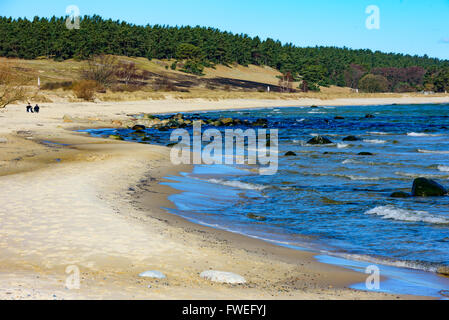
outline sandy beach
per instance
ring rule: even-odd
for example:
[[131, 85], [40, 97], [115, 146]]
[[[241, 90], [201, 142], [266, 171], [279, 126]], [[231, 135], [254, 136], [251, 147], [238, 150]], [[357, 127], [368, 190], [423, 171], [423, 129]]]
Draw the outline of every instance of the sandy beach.
[[[323, 100], [315, 99], [291, 100], [226, 100], [220, 101], [192, 100], [171, 100], [106, 103], [58, 103], [42, 104], [40, 114], [25, 113], [25, 105], [12, 105], [0, 113], [0, 205], [0, 299], [406, 299], [412, 297], [351, 290], [347, 286], [365, 281], [366, 275], [315, 261], [313, 253], [292, 250], [235, 234], [192, 224], [161, 209], [172, 206], [166, 197], [176, 191], [159, 183], [167, 176], [190, 170], [190, 167], [173, 167], [169, 160], [169, 149], [164, 147], [93, 138], [75, 131], [81, 129], [119, 126], [130, 118], [126, 115], [138, 113], [164, 113], [228, 109], [315, 105], [373, 105], [392, 104], [449, 103], [449, 96], [439, 97], [421, 97]], [[199, 277], [200, 272], [211, 269], [233, 272], [246, 277], [247, 283], [243, 285], [229, 285], [212, 283]], [[77, 266], [81, 273], [80, 289], [66, 289], [67, 266]], [[168, 277], [163, 280], [144, 279], [137, 275], [148, 270], [159, 270]]]

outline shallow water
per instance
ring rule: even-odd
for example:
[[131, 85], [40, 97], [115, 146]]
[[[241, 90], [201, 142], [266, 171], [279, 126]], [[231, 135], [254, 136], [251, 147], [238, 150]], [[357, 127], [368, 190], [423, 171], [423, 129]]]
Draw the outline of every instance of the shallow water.
[[[198, 165], [191, 174], [171, 178], [173, 182], [169, 184], [184, 192], [170, 197], [178, 208], [172, 212], [197, 222], [289, 245], [313, 248], [329, 252], [355, 256], [389, 265], [403, 266], [420, 270], [434, 271], [441, 265], [449, 265], [449, 197], [394, 199], [388, 196], [395, 191], [410, 191], [414, 178], [423, 176], [434, 179], [449, 187], [449, 105], [405, 105], [407, 106], [331, 107], [311, 108], [307, 107], [200, 113], [201, 118], [228, 117], [246, 119], [268, 118], [271, 129], [279, 129], [279, 172], [273, 176], [262, 176], [244, 166]], [[305, 143], [316, 134], [327, 136], [334, 144], [326, 146], [310, 146]], [[97, 135], [121, 134], [127, 139], [137, 139], [129, 134], [131, 130], [98, 130], [90, 133]], [[154, 141], [164, 144], [168, 143], [170, 132], [147, 131]], [[343, 142], [343, 138], [350, 135], [360, 137], [361, 141]], [[281, 156], [288, 151], [295, 151], [296, 157]], [[374, 156], [357, 156], [362, 151], [371, 152]], [[365, 114], [373, 114], [376, 118], [366, 119]], [[333, 120], [336, 115], [346, 118], [343, 120]]]

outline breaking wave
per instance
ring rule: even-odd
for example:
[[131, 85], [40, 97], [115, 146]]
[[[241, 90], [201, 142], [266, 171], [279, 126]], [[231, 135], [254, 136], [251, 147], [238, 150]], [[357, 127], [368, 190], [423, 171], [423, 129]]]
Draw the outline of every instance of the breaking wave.
[[419, 222], [423, 222], [437, 224], [449, 224], [449, 217], [442, 216], [431, 214], [425, 211], [419, 211], [409, 210], [397, 208], [393, 206], [380, 206], [365, 212], [365, 214], [376, 215], [380, 216], [385, 219], [398, 220], [396, 221]]

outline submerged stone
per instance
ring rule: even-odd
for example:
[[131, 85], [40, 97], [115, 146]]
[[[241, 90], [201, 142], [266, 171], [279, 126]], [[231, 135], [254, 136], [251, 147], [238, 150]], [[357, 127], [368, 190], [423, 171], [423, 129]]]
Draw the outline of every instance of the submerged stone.
[[354, 136], [348, 136], [344, 138], [343, 137], [343, 141], [359, 141], [360, 139], [358, 137]]
[[260, 216], [250, 213], [246, 215], [248, 216], [247, 217], [254, 220], [261, 221], [266, 221], [267, 219], [266, 217]]
[[118, 140], [124, 141], [122, 140], [124, 140], [123, 137], [122, 137], [119, 135], [111, 135], [110, 134], [109, 139]]
[[438, 267], [437, 273], [442, 275], [449, 276], [449, 266], [443, 266], [439, 268]]
[[142, 125], [136, 125], [132, 127], [132, 130], [138, 131], [142, 131], [146, 129], [146, 127]]
[[285, 156], [297, 156], [297, 154], [296, 153], [292, 151], [287, 151], [289, 152], [285, 153]]
[[408, 193], [401, 191], [397, 192], [395, 192], [390, 195], [391, 198], [408, 198], [412, 196]]

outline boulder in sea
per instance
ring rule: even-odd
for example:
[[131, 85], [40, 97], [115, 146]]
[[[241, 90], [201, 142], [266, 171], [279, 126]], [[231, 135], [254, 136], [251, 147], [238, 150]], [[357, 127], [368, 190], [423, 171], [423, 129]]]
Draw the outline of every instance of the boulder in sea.
[[334, 119], [337, 120], [344, 120], [345, 118], [341, 116], [335, 116]]
[[146, 271], [139, 274], [139, 277], [151, 278], [158, 279], [165, 279], [166, 277], [163, 273], [159, 271], [152, 270], [150, 271]]
[[375, 118], [375, 116], [371, 114], [368, 114], [364, 117], [367, 119], [371, 119]]
[[233, 125], [233, 119], [231, 118], [221, 118], [217, 121], [220, 121], [222, 125], [227, 126]]
[[412, 196], [408, 193], [401, 191], [397, 191], [399, 192], [394, 192], [389, 196], [392, 198], [408, 198]]
[[146, 127], [142, 125], [134, 125], [132, 128], [132, 130], [138, 131], [142, 131], [146, 129]]
[[171, 118], [173, 119], [182, 120], [184, 118], [183, 114], [179, 113], [175, 115]]
[[320, 108], [318, 106], [314, 105], [313, 105], [309, 108], [317, 109], [315, 108]]
[[292, 151], [287, 151], [289, 152], [285, 153], [285, 156], [297, 156], [297, 154], [296, 153]]
[[268, 124], [268, 120], [263, 118], [261, 118], [257, 119], [254, 123], [253, 121], [252, 126], [266, 127]]
[[110, 139], [123, 141], [124, 140], [123, 137], [122, 137], [119, 135], [110, 135], [109, 138]]
[[437, 271], [437, 273], [442, 275], [449, 276], [449, 266], [441, 266], [443, 267], [439, 267]]
[[372, 156], [375, 154], [368, 152], [361, 152], [357, 154], [360, 156]]
[[359, 141], [360, 139], [358, 137], [354, 136], [348, 136], [344, 138], [343, 137], [343, 141]]
[[246, 282], [245, 278], [237, 274], [229, 272], [217, 271], [211, 270], [201, 272], [200, 277], [213, 282], [232, 284], [242, 284], [246, 283]]
[[316, 145], [321, 145], [332, 144], [333, 142], [327, 138], [322, 136], [316, 136], [308, 141], [307, 144]]
[[261, 216], [250, 213], [246, 215], [248, 216], [247, 217], [254, 220], [261, 221], [265, 221], [268, 219], [265, 217]]
[[414, 179], [412, 190], [412, 196], [419, 197], [424, 197], [443, 196], [447, 194], [448, 193], [447, 189], [438, 183], [432, 180], [425, 178], [420, 178]]

